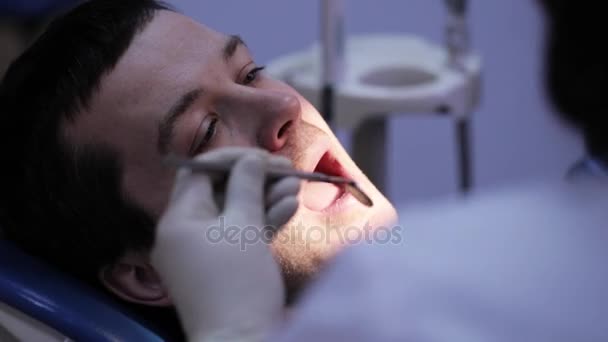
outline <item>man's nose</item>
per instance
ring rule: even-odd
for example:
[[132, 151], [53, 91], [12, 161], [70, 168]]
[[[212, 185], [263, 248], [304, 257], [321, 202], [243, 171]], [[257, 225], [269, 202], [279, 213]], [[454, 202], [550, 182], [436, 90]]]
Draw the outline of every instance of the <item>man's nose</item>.
[[277, 151], [283, 148], [287, 141], [292, 131], [299, 123], [301, 116], [301, 104], [298, 98], [293, 94], [277, 92], [269, 95], [268, 101], [262, 113], [263, 118], [258, 133], [258, 142], [261, 148], [265, 149], [271, 152]]

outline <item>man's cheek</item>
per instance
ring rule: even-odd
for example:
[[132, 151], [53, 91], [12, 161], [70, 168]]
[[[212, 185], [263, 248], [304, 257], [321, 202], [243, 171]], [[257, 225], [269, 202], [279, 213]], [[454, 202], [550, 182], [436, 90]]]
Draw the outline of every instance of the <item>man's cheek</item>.
[[302, 116], [302, 120], [320, 129], [332, 137], [334, 135], [332, 131], [328, 125], [319, 113], [311, 104], [307, 102], [302, 102], [302, 112], [303, 110]]

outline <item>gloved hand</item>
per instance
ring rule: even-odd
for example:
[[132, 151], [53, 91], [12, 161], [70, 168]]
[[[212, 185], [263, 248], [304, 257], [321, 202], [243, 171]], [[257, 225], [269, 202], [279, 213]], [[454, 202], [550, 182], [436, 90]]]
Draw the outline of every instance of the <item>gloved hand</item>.
[[[199, 155], [197, 159], [234, 165], [225, 188], [216, 191], [225, 191], [225, 200], [222, 211], [214, 199], [218, 197], [209, 175], [179, 170], [169, 206], [158, 224], [156, 242], [151, 255], [152, 262], [161, 276], [176, 306], [189, 341], [224, 339], [241, 339], [254, 340], [263, 339], [280, 319], [284, 302], [284, 288], [279, 268], [268, 247], [268, 231], [285, 224], [297, 210], [300, 181], [294, 178], [285, 178], [265, 186], [265, 170], [267, 166], [290, 166], [289, 160], [271, 155], [260, 150], [241, 148], [226, 148]], [[275, 228], [263, 228], [269, 225]]]

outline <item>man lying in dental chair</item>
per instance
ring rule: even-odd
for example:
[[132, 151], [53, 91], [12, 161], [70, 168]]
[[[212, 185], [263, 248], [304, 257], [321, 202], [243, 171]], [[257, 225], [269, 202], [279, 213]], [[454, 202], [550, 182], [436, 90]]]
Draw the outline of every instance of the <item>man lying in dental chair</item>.
[[[342, 232], [348, 230], [367, 231], [392, 224], [397, 217], [394, 208], [355, 165], [315, 108], [289, 86], [264, 74], [239, 36], [219, 33], [153, 0], [93, 0], [84, 3], [55, 20], [38, 40], [9, 67], [0, 89], [0, 126], [6, 132], [0, 139], [4, 167], [0, 168], [0, 220], [5, 237], [24, 250], [89, 283], [103, 288], [116, 296], [141, 308], [144, 313], [159, 308], [171, 308], [173, 304], [149, 259], [156, 222], [167, 206], [176, 171], [163, 164], [163, 158], [170, 153], [190, 158], [222, 147], [254, 147], [288, 160], [297, 170], [316, 171], [353, 178], [374, 201], [372, 208], [361, 205], [342, 189], [328, 184], [303, 184], [297, 203], [297, 211], [288, 223], [279, 211], [271, 221], [284, 223], [272, 245], [273, 254], [281, 266], [288, 301], [292, 300], [317, 270], [345, 244]], [[298, 182], [290, 179], [273, 184], [278, 196], [266, 198], [264, 203], [272, 207], [282, 194], [298, 187]]]
[[[588, 172], [571, 183], [547, 184], [525, 184], [493, 193], [478, 194], [463, 201], [423, 206], [401, 213], [400, 225], [405, 228], [403, 243], [378, 242], [372, 245], [354, 246], [339, 255], [297, 305], [287, 321], [283, 320], [279, 300], [282, 290], [278, 267], [264, 243], [252, 245], [245, 251], [225, 241], [219, 243], [208, 238], [208, 230], [222, 219], [239, 227], [252, 225], [264, 228], [267, 209], [261, 204], [264, 197], [265, 164], [271, 157], [260, 154], [257, 158], [247, 157], [238, 159], [233, 169], [228, 189], [243, 182], [251, 185], [237, 197], [228, 197], [222, 208], [212, 200], [213, 182], [208, 176], [184, 171], [180, 174], [169, 208], [160, 221], [152, 259], [175, 301], [190, 341], [227, 340], [320, 341], [505, 341], [558, 341], [608, 341], [608, 268], [604, 266], [608, 257], [608, 177]], [[551, 98], [563, 116], [582, 130], [591, 158], [602, 164], [608, 161], [608, 121], [605, 116], [605, 84], [608, 79], [608, 53], [600, 45], [604, 38], [602, 3], [593, 1], [543, 0], [549, 28], [547, 82]], [[203, 260], [230, 261], [232, 268], [226, 269], [217, 263]]]
[[[295, 210], [305, 229], [319, 224], [329, 232], [354, 227], [365, 229], [365, 221], [379, 228], [395, 215], [391, 206], [358, 171], [315, 111], [289, 88], [260, 74], [238, 37], [222, 36], [150, 1], [92, 1], [56, 23], [11, 69], [1, 88], [2, 125], [7, 132], [2, 143], [9, 168], [3, 168], [2, 222], [7, 225], [6, 236], [27, 250], [92, 283], [102, 284], [122, 299], [151, 306], [177, 304], [189, 337], [193, 340], [212, 338], [259, 339], [277, 331], [279, 340], [334, 340], [357, 337], [364, 340], [498, 340], [513, 341], [605, 340], [607, 274], [596, 262], [605, 259], [606, 190], [597, 184], [510, 193], [405, 217], [408, 233], [403, 246], [356, 248], [341, 256], [299, 306], [290, 321], [282, 322], [283, 293], [294, 293], [341, 244], [341, 240], [305, 239], [296, 224], [274, 231]], [[597, 44], [599, 31], [584, 32], [603, 21], [583, 19], [578, 27], [571, 22], [581, 11], [572, 1], [546, 1], [551, 10], [552, 49], [564, 63], [550, 64], [549, 74], [569, 71], [572, 65], [585, 72], [571, 72], [574, 83], [555, 83], [557, 88], [580, 87], [566, 92], [570, 100], [599, 105], [603, 82], [588, 83], [578, 78], [606, 79], [604, 54], [577, 55], [578, 31]], [[298, 168], [352, 176], [371, 194], [376, 205], [371, 211], [345, 201], [339, 189], [302, 186], [290, 178], [265, 186], [266, 165], [287, 162], [267, 152], [285, 156]], [[226, 192], [205, 175], [182, 172], [174, 183], [174, 172], [161, 166], [166, 151], [199, 158], [215, 158], [234, 166]], [[270, 248], [264, 242], [243, 246], [209, 239], [204, 232], [223, 223], [227, 226], [269, 228], [276, 234]], [[559, 108], [573, 117], [600, 152], [605, 144], [603, 106], [585, 107], [585, 116], [557, 102]], [[210, 149], [230, 145], [257, 147], [263, 151]], [[219, 203], [212, 200], [218, 190], [227, 198]], [[589, 16], [602, 13], [591, 4]], [[154, 243], [154, 222], [161, 221]], [[147, 257], [154, 244], [152, 262]], [[571, 62], [584, 57], [584, 63]]]

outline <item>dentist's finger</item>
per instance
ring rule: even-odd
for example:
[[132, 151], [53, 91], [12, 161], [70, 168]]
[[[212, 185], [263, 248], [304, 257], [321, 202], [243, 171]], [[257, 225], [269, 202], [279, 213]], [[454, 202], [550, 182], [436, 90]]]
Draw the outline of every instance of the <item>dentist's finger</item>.
[[292, 161], [289, 159], [283, 156], [277, 155], [269, 155], [267, 162], [268, 169], [269, 168], [280, 168], [291, 169], [292, 167]]
[[233, 168], [228, 180], [225, 202], [225, 210], [227, 215], [233, 215], [242, 217], [248, 222], [240, 222], [243, 224], [263, 224], [264, 214], [264, 188], [266, 171], [266, 159], [259, 155], [249, 155], [237, 161]]
[[262, 149], [250, 147], [224, 147], [216, 149], [197, 155], [193, 159], [207, 162], [220, 163], [228, 163], [231, 165], [237, 162], [239, 159], [249, 155], [269, 155], [269, 153]]
[[266, 197], [266, 207], [269, 208], [275, 204], [280, 200], [285, 197], [294, 196], [298, 194], [300, 190], [301, 180], [297, 178], [293, 177], [287, 177], [279, 180], [269, 185]]
[[168, 211], [177, 212], [176, 214], [185, 218], [189, 218], [206, 219], [214, 217], [218, 215], [218, 209], [213, 197], [213, 189], [210, 177], [208, 175], [199, 173], [192, 173], [191, 171], [182, 169], [178, 171], [169, 204]]
[[288, 222], [294, 215], [297, 211], [299, 204], [298, 198], [295, 196], [287, 196], [289, 197], [284, 197], [274, 205], [267, 210], [266, 218], [266, 222], [273, 230], [275, 232]]
[[[225, 147], [217, 149], [197, 155], [194, 159], [205, 163], [224, 167], [227, 169], [231, 169], [240, 158], [251, 155], [257, 155], [266, 158], [270, 155], [267, 151], [258, 148], [244, 147]], [[213, 172], [206, 173], [209, 175], [213, 183], [218, 183], [226, 180], [226, 174]], [[224, 192], [224, 189], [219, 190]]]

